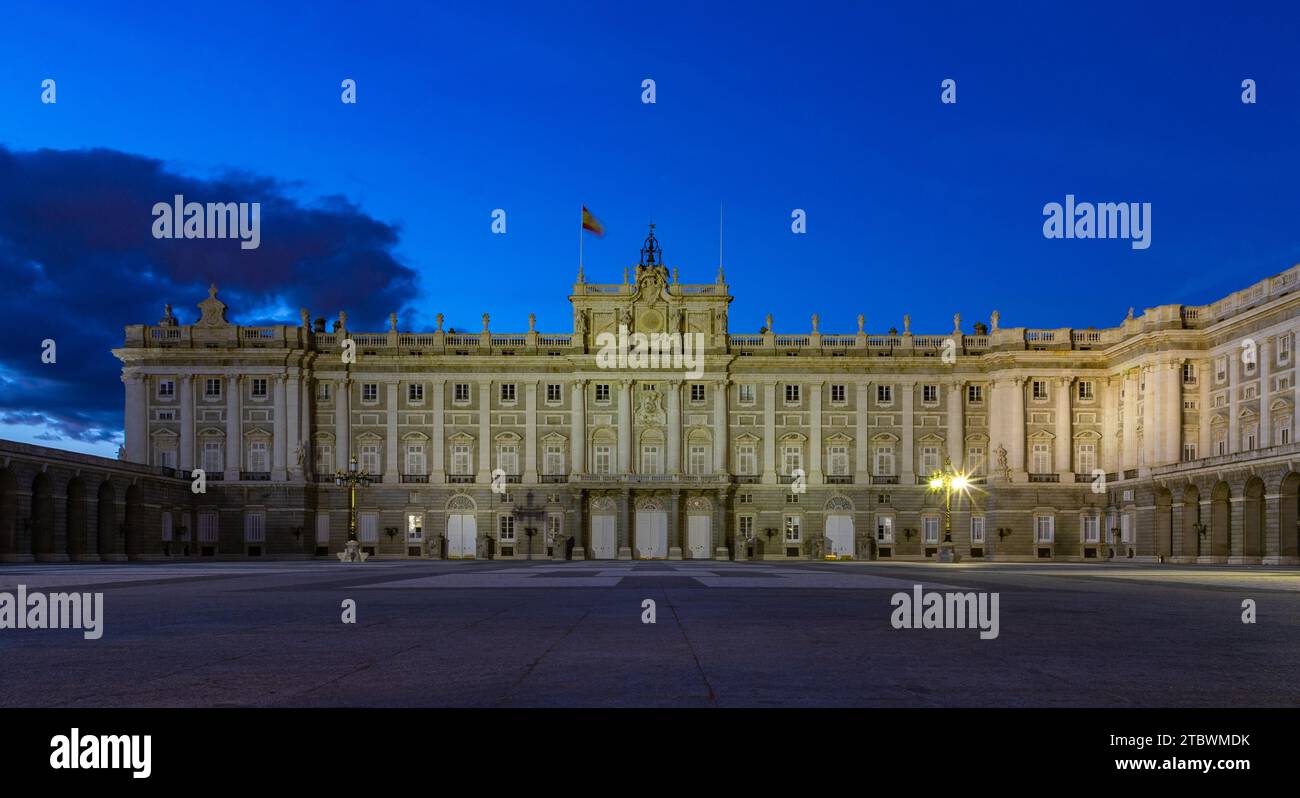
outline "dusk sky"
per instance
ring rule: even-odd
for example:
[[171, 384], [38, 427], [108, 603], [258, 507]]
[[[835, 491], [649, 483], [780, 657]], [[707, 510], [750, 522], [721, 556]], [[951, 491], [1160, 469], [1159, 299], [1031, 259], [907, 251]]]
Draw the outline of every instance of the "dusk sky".
[[[126, 324], [157, 322], [167, 301], [186, 324], [214, 281], [237, 323], [296, 322], [299, 306], [330, 319], [345, 308], [353, 330], [383, 330], [389, 311], [400, 311], [403, 329], [433, 329], [438, 311], [454, 326], [478, 329], [485, 311], [497, 332], [524, 331], [531, 311], [542, 333], [572, 330], [567, 294], [577, 273], [579, 208], [584, 203], [606, 224], [606, 237], [585, 239], [585, 274], [590, 282], [621, 282], [653, 218], [668, 261], [686, 282], [712, 282], [718, 267], [718, 205], [725, 206], [725, 270], [732, 291], [731, 332], [755, 333], [769, 312], [779, 333], [806, 332], [818, 312], [823, 332], [854, 332], [861, 312], [869, 332], [883, 332], [911, 314], [913, 332], [947, 333], [959, 311], [967, 328], [999, 309], [1004, 327], [1113, 327], [1131, 307], [1209, 302], [1300, 262], [1300, 61], [1298, 11], [1276, 3], [1257, 10], [1143, 3], [1035, 4], [997, 11], [982, 4], [653, 4], [264, 4], [85, 7], [6, 3], [0, 39], [0, 314], [7, 344], [0, 352], [0, 436], [113, 456], [120, 440], [123, 390], [112, 354]], [[154, 240], [150, 208], [176, 193], [198, 202], [262, 202], [261, 248], [244, 251], [233, 241]], [[1043, 206], [1071, 194], [1081, 201], [1152, 203], [1151, 246], [1137, 251], [1124, 240], [1046, 240]], [[40, 341], [58, 341], [58, 363], [42, 365]], [[939, 102], [944, 79], [957, 81], [957, 104]], [[357, 104], [339, 101], [345, 78], [357, 81]], [[792, 210], [807, 211], [807, 233], [791, 233]], [[493, 235], [491, 213], [506, 210], [508, 233]], [[41, 103], [43, 79], [56, 80], [57, 103]], [[1241, 83], [1257, 83], [1258, 103], [1243, 105]], [[646, 78], [656, 81], [656, 103], [640, 101]]]

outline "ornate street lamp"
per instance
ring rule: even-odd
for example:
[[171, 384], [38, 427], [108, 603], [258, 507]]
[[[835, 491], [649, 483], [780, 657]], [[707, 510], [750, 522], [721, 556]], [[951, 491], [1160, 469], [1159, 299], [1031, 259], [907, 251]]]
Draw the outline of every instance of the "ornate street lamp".
[[965, 492], [970, 484], [967, 475], [954, 469], [949, 459], [945, 458], [942, 469], [931, 474], [929, 485], [930, 491], [944, 491], [944, 537], [936, 556], [936, 562], [957, 563], [961, 559], [956, 552], [951, 538], [951, 501], [953, 492]]
[[346, 562], [355, 562], [364, 561], [364, 557], [360, 556], [357, 532], [356, 493], [358, 487], [368, 487], [371, 483], [371, 477], [367, 471], [359, 470], [355, 454], [350, 459], [347, 471], [336, 471], [335, 485], [341, 487], [345, 485], [349, 487], [349, 534], [345, 552], [340, 553], [340, 560]]

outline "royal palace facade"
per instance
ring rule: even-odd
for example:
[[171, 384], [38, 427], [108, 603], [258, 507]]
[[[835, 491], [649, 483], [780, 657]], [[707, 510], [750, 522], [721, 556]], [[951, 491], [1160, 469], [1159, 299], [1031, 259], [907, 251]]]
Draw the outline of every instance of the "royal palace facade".
[[[507, 333], [455, 330], [400, 332], [395, 313], [386, 332], [352, 331], [342, 311], [330, 327], [302, 310], [300, 326], [243, 327], [231, 323], [214, 285], [194, 325], [180, 325], [169, 310], [158, 325], [131, 325], [119, 350], [125, 393], [125, 463], [75, 456], [51, 459], [40, 447], [9, 445], [0, 474], [0, 557], [7, 559], [333, 557], [353, 533], [372, 556], [399, 558], [777, 559], [810, 558], [921, 560], [938, 556], [948, 522], [954, 549], [965, 560], [1044, 561], [1124, 560], [1296, 564], [1300, 465], [1296, 338], [1300, 325], [1300, 265], [1208, 305], [1151, 307], [1108, 329], [1024, 329], [991, 321], [942, 333], [874, 332], [823, 334], [814, 315], [809, 332], [777, 333], [770, 316], [759, 334], [732, 334], [728, 324], [729, 287], [720, 268], [715, 283], [685, 284], [665, 265], [653, 232], [621, 283], [572, 285], [572, 331]], [[683, 334], [703, 346], [693, 372], [673, 363], [608, 363], [599, 350], [620, 328], [632, 335]], [[947, 467], [970, 475], [973, 487], [950, 500], [930, 486], [931, 474]], [[335, 483], [354, 461], [371, 482], [353, 490]]]

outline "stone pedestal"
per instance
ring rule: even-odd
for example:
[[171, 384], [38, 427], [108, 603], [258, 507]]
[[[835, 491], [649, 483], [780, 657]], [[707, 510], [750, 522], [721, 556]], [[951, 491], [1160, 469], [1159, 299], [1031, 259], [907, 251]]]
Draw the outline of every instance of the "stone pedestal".
[[359, 541], [353, 540], [346, 541], [345, 550], [337, 553], [340, 562], [348, 563], [353, 562], [358, 563], [365, 562], [369, 555], [360, 548]]
[[572, 553], [572, 560], [586, 560], [586, 555], [585, 548], [581, 546], [575, 546]]
[[715, 550], [713, 560], [719, 560], [726, 561], [730, 559], [730, 555], [729, 550], [725, 547], [716, 547]]
[[668, 559], [671, 560], [683, 560], [682, 548], [675, 546], [669, 548]]
[[632, 552], [630, 547], [618, 547], [617, 560], [632, 560]]
[[935, 555], [935, 561], [942, 563], [955, 563], [960, 562], [960, 556], [952, 543], [941, 543]]

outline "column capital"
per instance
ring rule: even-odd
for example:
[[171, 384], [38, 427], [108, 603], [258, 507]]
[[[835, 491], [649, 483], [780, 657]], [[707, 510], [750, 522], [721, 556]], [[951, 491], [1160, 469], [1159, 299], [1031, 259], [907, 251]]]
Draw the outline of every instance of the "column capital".
[[1058, 384], [1062, 387], [1067, 388], [1071, 385], [1075, 378], [1072, 376], [1058, 376], [1057, 379]]

